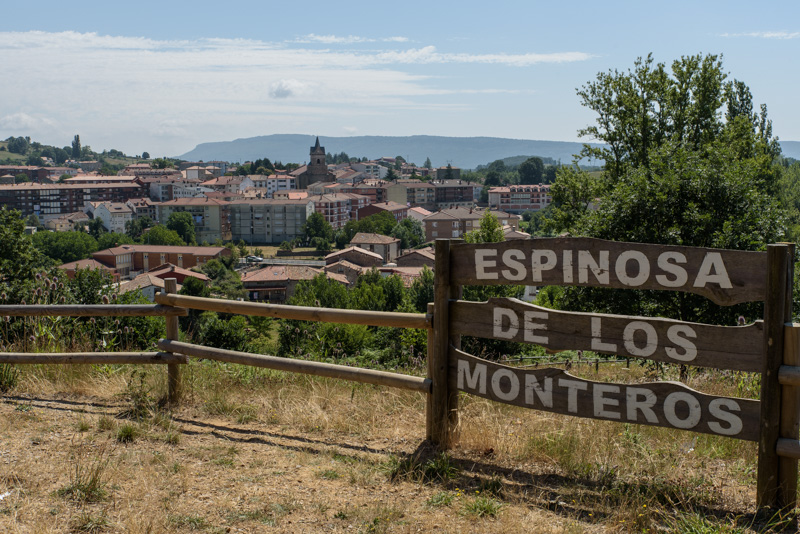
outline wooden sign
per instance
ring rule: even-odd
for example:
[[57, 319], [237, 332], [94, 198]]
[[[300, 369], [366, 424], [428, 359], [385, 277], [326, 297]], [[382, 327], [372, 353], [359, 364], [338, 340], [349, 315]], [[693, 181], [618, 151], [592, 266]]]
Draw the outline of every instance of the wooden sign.
[[450, 250], [450, 283], [459, 285], [470, 284], [488, 285], [513, 284], [534, 286], [565, 285], [636, 289], [653, 289], [689, 292], [703, 295], [718, 304], [729, 305], [745, 302], [765, 300], [767, 253], [688, 247], [616, 242], [589, 238], [556, 238], [552, 239], [513, 240], [500, 243], [478, 244], [454, 244]]
[[538, 344], [552, 350], [583, 350], [712, 368], [754, 372], [760, 372], [763, 366], [764, 338], [762, 322], [742, 327], [723, 327], [665, 319], [562, 311], [539, 307], [513, 298], [494, 298], [486, 302], [455, 301], [450, 303], [449, 318], [451, 332], [456, 334]]
[[760, 401], [705, 395], [677, 382], [664, 382], [637, 384], [617, 384], [596, 382], [575, 377], [560, 369], [525, 370], [506, 366], [483, 360], [451, 347], [449, 355], [448, 376], [449, 387], [498, 402], [545, 411], [587, 418], [674, 428], [750, 441], [759, 441]]

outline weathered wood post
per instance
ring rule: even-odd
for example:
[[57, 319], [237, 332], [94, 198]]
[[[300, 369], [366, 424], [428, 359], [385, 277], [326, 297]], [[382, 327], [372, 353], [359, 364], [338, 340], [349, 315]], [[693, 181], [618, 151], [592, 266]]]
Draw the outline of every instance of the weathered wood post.
[[[180, 364], [170, 363], [168, 366], [168, 400], [170, 404], [174, 404], [178, 402], [181, 396], [180, 379]], [[166, 339], [173, 340], [179, 340], [179, 324], [177, 316], [165, 316], [166, 328]], [[177, 293], [177, 279], [168, 277], [165, 281], [165, 293], [170, 294]]]
[[[780, 438], [787, 438], [796, 442], [800, 436], [800, 387], [793, 385], [782, 385], [780, 432]], [[798, 462], [797, 458], [781, 456], [779, 460], [779, 505], [783, 508], [793, 508], [797, 500], [797, 484]], [[784, 357], [783, 362], [785, 366], [800, 366], [800, 325], [794, 324], [785, 328], [784, 341]]]
[[448, 369], [449, 345], [458, 339], [452, 339], [449, 327], [449, 302], [452, 297], [458, 298], [460, 294], [460, 287], [450, 285], [450, 249], [451, 241], [447, 239], [437, 239], [435, 245], [434, 302], [433, 335], [429, 337], [428, 356], [428, 376], [432, 382], [432, 392], [428, 399], [426, 423], [426, 432], [428, 439], [440, 448], [445, 449], [450, 446], [452, 435], [451, 431], [457, 422], [458, 392], [448, 390]]
[[[792, 324], [792, 312], [794, 269], [795, 244], [788, 244], [788, 264], [786, 286], [786, 299], [784, 309], [784, 318], [786, 322], [784, 328], [784, 337], [783, 364], [787, 366], [800, 366], [800, 336], [796, 328]], [[797, 440], [800, 436], [800, 387], [789, 385], [781, 385], [781, 415], [779, 437]], [[796, 507], [797, 499], [798, 459], [789, 457], [780, 456], [778, 468], [779, 506], [785, 509], [790, 509]]]
[[[790, 433], [792, 424], [787, 420], [787, 426], [782, 427], [783, 412], [781, 404], [782, 388], [779, 383], [778, 374], [784, 359], [784, 324], [791, 321], [792, 261], [793, 247], [786, 244], [773, 244], [767, 246], [767, 285], [765, 298], [764, 327], [765, 356], [761, 379], [761, 424], [758, 450], [757, 507], [782, 508], [795, 507], [797, 488], [797, 461], [777, 455], [777, 442], [782, 433]], [[793, 438], [797, 440], [797, 431], [795, 426]]]

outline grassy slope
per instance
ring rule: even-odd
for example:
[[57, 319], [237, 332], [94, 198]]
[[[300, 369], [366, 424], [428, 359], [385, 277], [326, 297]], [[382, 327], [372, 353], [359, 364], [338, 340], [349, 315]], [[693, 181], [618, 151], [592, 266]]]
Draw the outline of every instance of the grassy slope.
[[[415, 393], [194, 360], [183, 374], [186, 398], [172, 413], [158, 411], [156, 400], [163, 393], [166, 370], [157, 366], [100, 368], [55, 366], [25, 369], [16, 389], [0, 397], [0, 446], [5, 464], [0, 475], [0, 494], [11, 492], [0, 504], [0, 531], [58, 532], [104, 522], [107, 530], [131, 532], [225, 532], [228, 528], [255, 531], [274, 525], [279, 531], [386, 532], [650, 532], [661, 529], [700, 532], [755, 532], [765, 523], [753, 517], [755, 444], [692, 433], [563, 417], [462, 396], [458, 445], [443, 459], [424, 448], [424, 396]], [[712, 394], [744, 394], [749, 382], [713, 372], [692, 374], [688, 385]], [[639, 382], [652, 379], [645, 367], [606, 365], [596, 375], [593, 366], [573, 367], [571, 373], [605, 381]], [[95, 503], [76, 495], [76, 484], [90, 482], [93, 470], [103, 493]]]

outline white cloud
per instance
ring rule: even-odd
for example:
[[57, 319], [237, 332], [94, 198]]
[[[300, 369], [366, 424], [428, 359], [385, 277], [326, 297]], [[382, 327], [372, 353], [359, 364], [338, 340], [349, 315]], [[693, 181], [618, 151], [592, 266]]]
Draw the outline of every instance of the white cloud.
[[354, 135], [358, 132], [358, 128], [354, 126], [343, 126], [342, 129], [346, 134], [350, 135]]
[[784, 40], [800, 38], [800, 32], [776, 31], [766, 31], [764, 32], [755, 32], [733, 33], [727, 33], [721, 34], [722, 37], [733, 38], [747, 37], [751, 38], [770, 39], [775, 39]]
[[283, 99], [298, 95], [307, 93], [310, 85], [295, 79], [281, 79], [270, 84], [269, 91], [269, 96], [275, 99]]
[[159, 136], [170, 137], [185, 137], [189, 132], [189, 128], [192, 123], [188, 120], [180, 119], [166, 119], [159, 122], [154, 133]]
[[594, 56], [581, 52], [568, 52], [545, 54], [528, 53], [524, 54], [489, 54], [439, 53], [433, 45], [418, 49], [411, 49], [403, 51], [391, 51], [383, 52], [377, 55], [378, 60], [390, 63], [469, 63], [498, 64], [517, 67], [529, 66], [540, 63], [563, 63], [589, 60]]
[[18, 130], [37, 131], [45, 128], [54, 126], [55, 122], [48, 118], [32, 116], [22, 112], [19, 112], [0, 117], [0, 128], [7, 130]]
[[399, 36], [376, 39], [350, 35], [348, 36], [324, 35], [317, 35], [312, 33], [298, 38], [292, 41], [298, 43], [312, 43], [335, 44], [343, 44], [383, 42], [408, 42], [408, 38]]

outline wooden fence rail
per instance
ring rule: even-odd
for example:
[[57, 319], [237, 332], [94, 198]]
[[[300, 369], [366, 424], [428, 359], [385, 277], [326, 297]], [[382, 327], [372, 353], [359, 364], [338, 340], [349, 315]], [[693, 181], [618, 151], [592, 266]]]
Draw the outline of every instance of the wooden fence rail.
[[0, 305], [0, 316], [45, 317], [45, 316], [100, 317], [114, 316], [127, 317], [160, 316], [184, 316], [188, 314], [187, 310], [172, 306], [154, 305], [137, 305], [127, 304], [107, 305]]
[[189, 362], [185, 356], [164, 352], [96, 352], [74, 353], [32, 353], [0, 352], [0, 364], [96, 364], [100, 365], [107, 364], [184, 364]]
[[227, 300], [171, 294], [159, 293], [154, 297], [156, 302], [163, 305], [176, 306], [193, 309], [256, 316], [263, 316], [287, 319], [323, 322], [367, 325], [373, 326], [427, 329], [432, 327], [432, 320], [430, 315], [415, 313], [385, 312], [282, 305]]
[[326, 363], [270, 356], [213, 348], [170, 340], [163, 339], [158, 342], [158, 348], [168, 352], [183, 354], [194, 357], [271, 369], [312, 375], [412, 390], [427, 393], [431, 393], [431, 379], [389, 372]]

